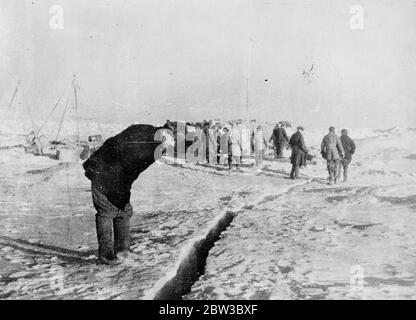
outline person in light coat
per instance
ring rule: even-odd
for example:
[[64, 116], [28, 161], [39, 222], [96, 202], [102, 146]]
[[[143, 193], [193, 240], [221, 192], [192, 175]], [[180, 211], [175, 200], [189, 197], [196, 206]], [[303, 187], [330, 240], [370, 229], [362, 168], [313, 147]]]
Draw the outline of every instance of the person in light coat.
[[232, 126], [230, 137], [231, 149], [232, 158], [232, 162], [236, 167], [237, 170], [240, 170], [241, 159], [242, 153], [242, 142], [241, 133], [236, 123], [234, 122]]
[[267, 147], [267, 142], [265, 134], [261, 125], [259, 125], [254, 133], [253, 140], [254, 151], [255, 157], [255, 165], [259, 170], [262, 165], [264, 157], [264, 154]]
[[323, 158], [327, 161], [327, 168], [329, 175], [329, 183], [332, 184], [337, 183], [338, 178], [337, 175], [338, 168], [341, 164], [341, 160], [344, 156], [344, 150], [340, 138], [336, 135], [334, 127], [330, 127], [329, 132], [323, 139], [321, 145], [321, 154]]

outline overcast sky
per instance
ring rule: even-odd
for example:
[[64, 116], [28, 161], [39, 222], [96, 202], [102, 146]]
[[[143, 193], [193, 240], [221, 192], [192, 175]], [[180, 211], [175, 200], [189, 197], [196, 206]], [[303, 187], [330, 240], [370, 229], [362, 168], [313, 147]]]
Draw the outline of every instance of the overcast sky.
[[[345, 127], [388, 127], [414, 124], [416, 119], [416, 0], [372, 0], [368, 1], [330, 0], [89, 0], [48, 1], [0, 0], [0, 107], [5, 107], [18, 78], [22, 80], [22, 86], [33, 113], [43, 118], [69, 85], [73, 74], [77, 75], [80, 88], [79, 99], [84, 114], [95, 114], [100, 121], [130, 121], [153, 123], [168, 119], [198, 120], [214, 118], [233, 118], [246, 117], [246, 94], [248, 86], [248, 117], [266, 121], [289, 120], [296, 124], [312, 127], [335, 125]], [[53, 15], [49, 11], [52, 5], [61, 5], [64, 10], [64, 29], [51, 29], [50, 20]], [[350, 7], [359, 4], [363, 9], [363, 29], [352, 29]], [[310, 75], [302, 73], [311, 69]]]

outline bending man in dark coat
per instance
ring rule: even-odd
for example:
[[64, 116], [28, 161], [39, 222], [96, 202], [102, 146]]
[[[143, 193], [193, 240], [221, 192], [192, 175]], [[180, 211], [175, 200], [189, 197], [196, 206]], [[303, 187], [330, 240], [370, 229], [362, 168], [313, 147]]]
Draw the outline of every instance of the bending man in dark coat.
[[[173, 137], [165, 135], [162, 139], [162, 133], [168, 126], [160, 128], [149, 125], [133, 125], [117, 135], [108, 139], [83, 165], [86, 177], [91, 181], [93, 203], [96, 210], [96, 227], [98, 242], [98, 262], [102, 264], [117, 264], [117, 258], [127, 259], [130, 247], [130, 221], [133, 211], [130, 202], [130, 191], [133, 183], [143, 171], [147, 169], [155, 160], [155, 152], [159, 145], [162, 147], [168, 143], [171, 148], [174, 143]], [[167, 140], [161, 145], [163, 139]]]
[[[345, 183], [348, 179], [348, 167], [352, 160], [352, 156], [355, 152], [356, 148], [354, 141], [348, 136], [348, 132], [345, 128], [341, 131], [341, 135], [340, 139], [344, 150], [344, 157], [341, 161], [341, 162], [343, 169], [343, 173], [344, 181]], [[338, 172], [338, 177], [340, 176], [340, 172]], [[340, 171], [340, 167], [337, 169]]]
[[302, 133], [304, 129], [302, 126], [298, 126], [297, 131], [290, 137], [289, 144], [292, 149], [292, 153], [291, 158], [292, 168], [290, 176], [291, 179], [296, 179], [299, 175], [299, 168], [306, 165], [306, 155], [308, 151], [305, 145], [304, 140]]

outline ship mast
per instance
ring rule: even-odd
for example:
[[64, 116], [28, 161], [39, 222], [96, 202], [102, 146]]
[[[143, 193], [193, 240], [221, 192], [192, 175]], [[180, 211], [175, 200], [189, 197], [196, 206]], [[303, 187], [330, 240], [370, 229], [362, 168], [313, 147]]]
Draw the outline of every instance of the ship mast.
[[77, 124], [77, 140], [78, 148], [80, 145], [80, 128], [79, 123], [78, 106], [77, 89], [76, 76], [74, 73], [73, 78], [73, 84], [75, 103], [76, 120]]
[[250, 95], [250, 79], [251, 73], [250, 73], [252, 61], [252, 55], [254, 39], [254, 29], [255, 13], [253, 1], [249, 0], [248, 15], [248, 27], [247, 38], [248, 42], [247, 59], [246, 82], [246, 93], [245, 114], [245, 118], [247, 122], [249, 119]]
[[250, 70], [252, 55], [252, 42], [253, 42], [252, 38], [249, 38], [248, 47], [247, 69], [246, 72], [247, 72], [246, 77], [246, 98], [245, 115], [246, 121], [248, 121], [249, 115], [249, 105], [250, 101], [249, 94], [250, 88], [249, 90], [250, 82]]

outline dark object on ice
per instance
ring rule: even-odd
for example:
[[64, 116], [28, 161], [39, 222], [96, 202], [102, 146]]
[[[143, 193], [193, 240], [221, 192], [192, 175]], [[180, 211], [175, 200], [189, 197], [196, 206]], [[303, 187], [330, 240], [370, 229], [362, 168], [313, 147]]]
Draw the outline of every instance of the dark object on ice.
[[49, 143], [53, 146], [59, 146], [64, 145], [66, 144], [62, 141], [55, 140], [51, 140]]
[[[130, 204], [131, 186], [141, 173], [154, 163], [156, 149], [163, 141], [161, 133], [159, 139], [154, 138], [165, 129], [173, 129], [173, 124], [169, 122], [163, 127], [156, 127], [149, 125], [132, 125], [119, 134], [108, 139], [83, 165], [86, 177], [92, 181], [92, 193], [94, 206], [97, 212], [96, 217], [97, 236], [99, 247], [99, 263], [112, 264], [116, 259], [116, 254], [129, 251], [130, 244], [129, 222], [132, 214], [132, 208]], [[114, 230], [114, 242], [113, 239], [113, 228]]]
[[312, 161], [314, 157], [314, 156], [308, 153], [307, 155], [306, 153], [306, 160], [308, 161]]
[[99, 144], [103, 142], [103, 140], [102, 135], [98, 134], [99, 135], [90, 135], [88, 138], [88, 142], [93, 143]]
[[306, 165], [306, 155], [308, 151], [305, 145], [303, 136], [301, 132], [304, 128], [300, 129], [298, 126], [298, 131], [294, 133], [291, 137], [289, 141], [289, 144], [292, 149], [292, 153], [291, 158], [292, 168], [290, 177], [293, 179], [297, 178], [299, 174], [299, 168]]

